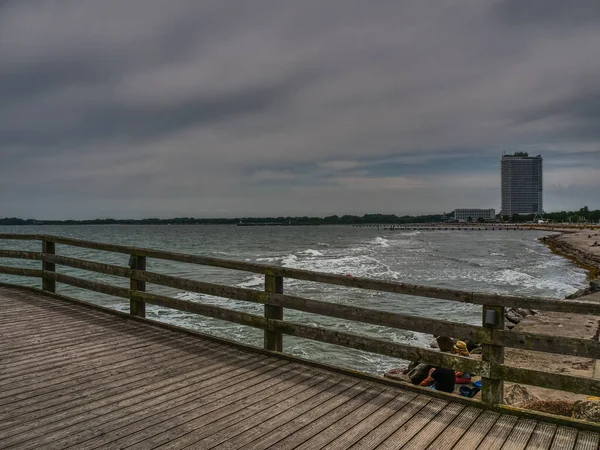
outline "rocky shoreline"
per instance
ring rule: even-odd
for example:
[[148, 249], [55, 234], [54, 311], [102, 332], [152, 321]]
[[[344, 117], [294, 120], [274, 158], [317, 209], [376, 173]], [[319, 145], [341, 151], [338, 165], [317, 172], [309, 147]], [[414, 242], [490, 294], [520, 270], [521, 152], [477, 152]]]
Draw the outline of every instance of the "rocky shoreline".
[[590, 230], [583, 230], [575, 232], [555, 234], [543, 237], [541, 241], [551, 249], [555, 253], [569, 259], [579, 266], [587, 270], [589, 278], [593, 280], [600, 276], [600, 247], [593, 246], [593, 243], [600, 240], [600, 233], [597, 228]]
[[[539, 239], [555, 253], [567, 258], [588, 271], [589, 285], [564, 298], [569, 299], [578, 299], [587, 296], [586, 300], [600, 301], [600, 247], [592, 245], [600, 238], [598, 229], [586, 229], [575, 232], [568, 230], [551, 230], [560, 232]], [[600, 317], [561, 313], [533, 311], [516, 322], [517, 311], [510, 309], [506, 311], [507, 327], [518, 331], [598, 340], [600, 335]], [[520, 402], [510, 397], [515, 388], [525, 391], [529, 399], [526, 403], [526, 407], [544, 412], [566, 415], [564, 412], [572, 411], [572, 417], [586, 420], [600, 421], [600, 402], [581, 395], [533, 387], [523, 387], [507, 383], [506, 398], [507, 403], [517, 406], [525, 406]], [[598, 369], [600, 365], [597, 360], [553, 354], [544, 354], [513, 349], [506, 349], [506, 361], [522, 367], [536, 369], [543, 367], [550, 372], [562, 373], [595, 378], [600, 377]]]
[[[521, 332], [598, 340], [600, 335], [600, 317], [584, 315], [539, 311], [523, 308], [505, 308], [505, 328]], [[600, 422], [600, 401], [581, 395], [531, 386], [523, 386], [506, 382], [505, 387], [505, 403], [511, 405], [553, 414]], [[600, 279], [597, 279], [600, 267], [600, 247], [591, 246], [596, 239], [600, 240], [599, 230], [586, 230], [580, 231], [564, 230], [569, 232], [544, 237], [540, 239], [556, 253], [572, 260], [578, 265], [587, 269], [590, 280], [590, 284], [565, 298], [570, 299], [585, 297], [600, 302]], [[600, 378], [600, 360], [571, 356], [509, 348], [505, 349], [505, 362], [509, 365], [525, 368], [584, 377]], [[406, 381], [410, 381], [399, 370], [387, 372], [386, 377]], [[562, 230], [548, 229], [549, 233]], [[480, 355], [473, 355], [476, 359]]]
[[[589, 286], [580, 289], [574, 293], [565, 297], [565, 299], [575, 299], [600, 292], [600, 247], [592, 246], [593, 242], [600, 240], [600, 231], [591, 229], [589, 230], [582, 230], [575, 232], [568, 230], [568, 234], [561, 232], [540, 238], [540, 240], [546, 245], [555, 253], [572, 261], [577, 265], [587, 270], [590, 281]], [[517, 325], [525, 318], [536, 314], [536, 311], [520, 308], [507, 308], [505, 312], [505, 328], [512, 329]]]

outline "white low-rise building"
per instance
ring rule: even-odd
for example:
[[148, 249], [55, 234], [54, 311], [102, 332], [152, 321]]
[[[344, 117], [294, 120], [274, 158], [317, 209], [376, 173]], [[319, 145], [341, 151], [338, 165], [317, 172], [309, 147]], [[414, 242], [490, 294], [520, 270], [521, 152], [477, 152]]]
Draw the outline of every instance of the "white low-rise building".
[[487, 221], [491, 221], [495, 220], [495, 209], [475, 209], [472, 208], [468, 209], [454, 209], [454, 220], [460, 222], [477, 221], [480, 219]]

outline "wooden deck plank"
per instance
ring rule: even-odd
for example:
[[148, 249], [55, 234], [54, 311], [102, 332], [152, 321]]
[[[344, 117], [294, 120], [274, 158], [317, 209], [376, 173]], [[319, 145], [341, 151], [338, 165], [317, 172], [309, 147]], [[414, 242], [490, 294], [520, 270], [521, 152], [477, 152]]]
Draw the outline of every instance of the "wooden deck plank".
[[[417, 414], [432, 401], [432, 399], [422, 395], [416, 397], [403, 407], [399, 411], [395, 412], [378, 426], [371, 429], [364, 429], [364, 436], [348, 448], [370, 450], [375, 448]], [[326, 447], [334, 448], [329, 445]], [[441, 404], [440, 409], [444, 406]]]
[[218, 448], [267, 448], [271, 441], [277, 441], [281, 439], [280, 432], [285, 434], [292, 432], [310, 422], [312, 417], [319, 417], [343, 403], [348, 397], [352, 397], [363, 391], [367, 386], [363, 383], [357, 383], [356, 380], [345, 379], [322, 393], [312, 397], [303, 404], [301, 408], [291, 407], [277, 411], [273, 410], [261, 415], [261, 421], [253, 420], [254, 428], [250, 430], [246, 429], [229, 442], [222, 443], [226, 437], [222, 431], [194, 444], [201, 447], [207, 444], [210, 449], [218, 443]]
[[441, 432], [428, 448], [432, 450], [449, 450], [453, 448], [455, 444], [465, 433], [465, 431], [469, 429], [482, 412], [481, 408], [467, 407], [448, 426], [443, 432]]
[[263, 434], [257, 439], [241, 447], [247, 449], [265, 449], [277, 444], [285, 438], [297, 432], [317, 420], [321, 419], [334, 410], [366, 392], [373, 385], [366, 383], [358, 383], [348, 389], [311, 409], [311, 410], [299, 415], [292, 409], [282, 414], [285, 419], [289, 419], [287, 422], [276, 427], [270, 426], [269, 422], [262, 428]]
[[215, 433], [209, 430], [206, 437], [194, 443], [197, 448], [211, 448], [216, 446], [220, 449], [237, 449], [259, 438], [266, 432], [280, 425], [285, 424], [294, 418], [322, 404], [356, 385], [358, 381], [345, 378], [330, 377], [327, 381], [325, 386], [319, 386], [321, 390], [309, 392], [302, 402], [294, 404], [286, 402], [266, 410], [241, 423], [230, 426]]
[[557, 427], [557, 425], [543, 422], [538, 422], [534, 431], [526, 447], [527, 450], [548, 450], [552, 443]]
[[[39, 420], [30, 421], [28, 427], [24, 430], [19, 429], [19, 434], [13, 439], [18, 442], [32, 439], [31, 435], [39, 434], [39, 426], [43, 427], [44, 433], [33, 444], [45, 443], [53, 442], [81, 431], [89, 429], [89, 421], [99, 424], [127, 414], [127, 408], [133, 406], [134, 412], [146, 408], [150, 400], [161, 403], [170, 395], [176, 395], [181, 388], [200, 388], [213, 385], [219, 390], [223, 388], [222, 379], [230, 376], [230, 366], [223, 364], [224, 374], [220, 373], [216, 375], [212, 370], [200, 369], [195, 372], [173, 377], [161, 377], [154, 383], [130, 391], [126, 393], [104, 398]], [[260, 372], [285, 365], [283, 362], [259, 360], [239, 370], [253, 370], [254, 365]], [[13, 441], [11, 437], [4, 442]]]
[[500, 414], [489, 411], [483, 411], [476, 420], [464, 433], [460, 440], [456, 443], [455, 448], [459, 449], [470, 450], [476, 449], [500, 416]]
[[4, 382], [13, 378], [18, 378], [23, 374], [44, 373], [51, 369], [67, 366], [71, 367], [78, 363], [85, 366], [91, 361], [95, 361], [100, 360], [107, 356], [113, 355], [117, 356], [120, 350], [130, 349], [131, 350], [136, 349], [142, 352], [154, 344], [142, 340], [150, 335], [145, 336], [141, 336], [137, 339], [133, 338], [130, 340], [117, 342], [94, 349], [82, 351], [72, 358], [64, 357], [57, 357], [50, 360], [42, 360], [38, 363], [32, 363], [30, 368], [26, 365], [20, 365], [12, 368], [12, 370], [8, 369], [3, 370], [1, 374], [0, 380]]
[[344, 433], [324, 446], [323, 449], [333, 450], [339, 448], [349, 448], [371, 431], [375, 429], [382, 423], [402, 409], [410, 402], [418, 396], [414, 393], [400, 392], [396, 392], [388, 394], [392, 397], [390, 401], [370, 415], [353, 426], [349, 429], [344, 431]]
[[[152, 388], [157, 389], [159, 383], [161, 389], [168, 389], [168, 384], [165, 380], [171, 379], [172, 383], [184, 383], [187, 378], [197, 380], [203, 378], [210, 378], [215, 370], [220, 373], [240, 367], [243, 370], [250, 370], [246, 366], [257, 364], [266, 364], [266, 361], [257, 361], [249, 357], [234, 357], [230, 362], [214, 359], [209, 360], [207, 365], [200, 364], [196, 367], [191, 367], [186, 372], [171, 374], [167, 367], [163, 367], [164, 371], [160, 373], [158, 377], [153, 380], [153, 383], [147, 385], [148, 389]], [[127, 393], [117, 396], [100, 397], [102, 400], [102, 404], [109, 404], [113, 401], [117, 401], [130, 397], [139, 391], [144, 392], [144, 388], [140, 387], [135, 390], [131, 390]], [[90, 395], [96, 392], [102, 393], [111, 386], [106, 386], [101, 383], [92, 383], [88, 385]], [[53, 414], [51, 418], [44, 419], [49, 422], [55, 421], [68, 415], [68, 411], [59, 415]], [[86, 402], [87, 409], [92, 409], [101, 404], [94, 402]], [[77, 414], [83, 412], [84, 409], [78, 408], [72, 413]], [[72, 399], [73, 401], [79, 398], [79, 395], [74, 395]], [[36, 422], [35, 425], [38, 426], [41, 424]], [[31, 419], [28, 415], [26, 419]]]
[[[410, 450], [422, 450], [428, 448], [430, 443], [431, 443], [443, 433], [452, 421], [454, 421], [465, 408], [464, 406], [456, 403], [450, 403], [427, 423], [403, 448]], [[397, 445], [395, 442], [393, 446]]]
[[[307, 400], [314, 398], [331, 387], [341, 384], [339, 380], [330, 379], [322, 373], [314, 376], [306, 382], [294, 387], [287, 392], [269, 397], [264, 405], [256, 403], [232, 415], [230, 407], [217, 417], [215, 421], [210, 420], [178, 439], [167, 442], [156, 448], [176, 448], [191, 445], [191, 448], [198, 447], [200, 441], [208, 437], [214, 440], [224, 441], [250, 428], [249, 420], [256, 421], [254, 416], [258, 414], [262, 417], [266, 417], [271, 411], [284, 411], [292, 406], [302, 408]], [[209, 443], [203, 442], [203, 446], [208, 447]], [[222, 444], [219, 448], [223, 448]]]
[[557, 430], [554, 437], [550, 450], [571, 450], [574, 448], [577, 438], [577, 430], [560, 426]]
[[[96, 399], [126, 391], [136, 383], [151, 380], [157, 377], [191, 370], [197, 367], [198, 358], [193, 355], [176, 360], [172, 360], [168, 367], [161, 366], [159, 361], [151, 360], [147, 363], [155, 363], [153, 367], [159, 367], [151, 370], [143, 371], [138, 367], [127, 372], [117, 373], [105, 378], [82, 380], [77, 384], [68, 386], [56, 391], [52, 391], [33, 397], [29, 397], [24, 400], [15, 400], [14, 404], [0, 406], [0, 429], [7, 427], [9, 419], [22, 420], [25, 415], [30, 420], [59, 412], [65, 409], [70, 409], [80, 404], [96, 400]], [[99, 383], [109, 387], [101, 391], [94, 393], [90, 393], [90, 384], [95, 385]], [[206, 360], [204, 367], [210, 366], [215, 369], [220, 365], [216, 356], [211, 360]], [[74, 400], [74, 396], [79, 395], [81, 396]], [[72, 383], [78, 383], [76, 378]]]
[[45, 378], [50, 377], [63, 372], [73, 373], [80, 369], [83, 370], [93, 367], [100, 367], [105, 366], [109, 363], [113, 363], [125, 354], [133, 355], [151, 353], [159, 347], [162, 349], [172, 349], [174, 353], [178, 352], [184, 343], [182, 340], [165, 338], [161, 340], [159, 335], [148, 335], [143, 342], [137, 343], [121, 350], [117, 352], [109, 349], [96, 353], [85, 358], [71, 358], [67, 361], [57, 361], [53, 364], [31, 367], [28, 371], [26, 367], [18, 374], [6, 375], [0, 383], [0, 386], [9, 385], [14, 388], [14, 378], [11, 376], [17, 377], [18, 382], [24, 384], [27, 379], [39, 379], [39, 373], [43, 373]]
[[108, 351], [111, 353], [118, 352], [123, 349], [150, 347], [151, 343], [146, 342], [146, 338], [151, 338], [152, 332], [145, 332], [137, 335], [117, 340], [109, 336], [97, 342], [80, 343], [76, 346], [63, 345], [64, 352], [58, 352], [48, 355], [29, 355], [24, 359], [18, 359], [11, 361], [0, 370], [0, 379], [5, 380], [10, 377], [17, 377], [20, 373], [36, 371], [44, 371], [49, 367], [56, 367], [61, 364], [68, 363], [72, 361], [85, 361], [93, 358], [97, 355], [102, 355]]
[[447, 450], [454, 449], [598, 449], [600, 434], [494, 413], [405, 391], [399, 387], [387, 386], [267, 356], [250, 353], [212, 341], [94, 310], [31, 292], [0, 287], [0, 448], [45, 449], [145, 448], [254, 449], [356, 449], [391, 448]]
[[319, 435], [322, 431], [343, 419], [357, 410], [362, 408], [381, 393], [385, 391], [385, 387], [375, 386], [365, 390], [355, 397], [347, 400], [344, 403], [328, 413], [320, 417], [316, 417], [313, 421], [296, 431], [287, 435], [282, 439], [271, 445], [271, 448], [285, 450], [297, 448], [299, 444], [304, 443], [314, 436]]
[[[392, 401], [397, 393], [393, 390], [388, 389], [383, 391], [377, 395], [377, 397], [367, 403], [349, 414], [342, 419], [328, 426], [323, 430], [313, 436], [302, 444], [296, 447], [296, 450], [303, 450], [320, 449], [358, 424]], [[406, 395], [406, 402], [412, 397]], [[338, 448], [346, 448], [350, 445], [347, 446]]]
[[[44, 372], [44, 381], [42, 385], [51, 385], [76, 377], [81, 377], [101, 371], [107, 368], [119, 371], [126, 365], [136, 364], [147, 355], [152, 357], [160, 353], [169, 352], [179, 353], [178, 350], [173, 350], [172, 346], [168, 345], [155, 345], [141, 353], [134, 349], [122, 351], [111, 360], [110, 364], [104, 364], [102, 360], [98, 361], [90, 361], [87, 365], [77, 366], [62, 366], [55, 369]], [[17, 393], [25, 389], [33, 387], [33, 383], [39, 379], [37, 372], [22, 374], [18, 380], [8, 380], [7, 384], [3, 385], [0, 384], [0, 398]], [[200, 350], [207, 351], [211, 348], [215, 351], [219, 348], [206, 346], [200, 344], [190, 344], [191, 347], [182, 343], [180, 349], [184, 352], [198, 354]]]
[[[54, 442], [48, 449], [59, 449], [76, 444], [77, 449], [103, 448], [107, 445], [111, 447], [123, 447], [129, 444], [137, 442], [144, 437], [139, 432], [145, 433], [148, 437], [161, 432], [164, 428], [169, 429], [177, 425], [178, 416], [188, 411], [201, 410], [209, 413], [218, 401], [229, 394], [243, 393], [247, 386], [257, 382], [248, 372], [235, 374], [228, 378], [225, 374], [226, 383], [223, 383], [223, 376], [219, 377], [221, 381], [210, 384], [199, 384], [195, 386], [188, 386], [168, 396], [164, 395], [155, 398], [142, 404], [132, 405], [121, 415], [120, 411], [103, 417], [99, 428], [93, 430], [85, 429]], [[292, 367], [289, 372], [294, 376], [295, 371]], [[213, 418], [212, 413], [208, 419]]]
[[514, 427], [504, 444], [502, 448], [504, 450], [521, 450], [525, 448], [536, 426], [536, 421], [528, 419], [520, 419]]
[[[116, 378], [134, 378], [149, 370], [160, 370], [166, 357], [170, 358], [170, 366], [188, 361], [198, 364], [198, 353], [188, 352], [175, 356], [171, 359], [170, 350], [162, 349], [157, 349], [144, 355], [133, 355], [122, 362], [86, 371], [48, 379], [36, 385], [24, 385], [4, 390], [0, 399], [0, 407], [7, 404], [19, 402], [20, 408], [33, 404], [38, 404], [44, 400], [41, 396], [52, 394], [52, 398], [62, 395], [62, 391], [68, 390], [73, 391], [85, 387], [87, 383], [110, 383]], [[206, 359], [207, 363], [211, 359], [219, 358], [219, 354], [215, 354], [211, 357]], [[221, 355], [232, 355], [226, 349]], [[186, 348], [193, 350], [195, 346], [191, 344]]]
[[[272, 390], [277, 393], [293, 386], [294, 382], [306, 372], [306, 368], [287, 365], [249, 379], [242, 380], [233, 386], [225, 387], [196, 399], [197, 393], [169, 405], [157, 404], [153, 416], [148, 416], [145, 420], [133, 422], [126, 419], [124, 428], [122, 421], [114, 426], [121, 426], [116, 434], [121, 438], [110, 442], [110, 446], [119, 448], [130, 447], [135, 448], [141, 444], [145, 448], [155, 448], [166, 434], [182, 434], [197, 429], [193, 420], [198, 419], [200, 423], [208, 423], [219, 419], [223, 409], [230, 408], [234, 411], [242, 409], [246, 406], [251, 405], [264, 399], [266, 390]], [[78, 447], [84, 449], [97, 448], [105, 443], [102, 439], [92, 442], [84, 442]]]
[[[85, 337], [90, 337], [100, 335], [105, 333], [121, 336], [126, 336], [134, 331], [136, 327], [132, 324], [116, 322], [108, 322], [99, 326], [88, 323], [82, 324], [75, 323], [79, 326], [74, 327], [68, 322], [60, 322], [56, 330], [44, 330], [44, 332], [27, 332], [24, 338], [25, 330], [21, 330], [14, 336], [19, 337], [10, 345], [4, 344], [0, 350], [0, 356], [7, 356], [17, 354], [21, 355], [43, 351], [49, 353], [62, 343], [76, 341]], [[6, 336], [3, 336], [4, 339], [10, 339]], [[55, 332], [60, 330], [60, 334]]]
[[[270, 389], [267, 397], [256, 394], [239, 402], [235, 402], [219, 408], [208, 415], [204, 415], [201, 419], [185, 423], [186, 431], [191, 430], [174, 440], [165, 439], [163, 435], [159, 440], [164, 443], [154, 448], [180, 448], [189, 446], [194, 447], [196, 442], [229, 427], [238, 429], [230, 426], [236, 424], [242, 426], [257, 413], [261, 413], [267, 409], [278, 408], [282, 410], [287, 405], [296, 405], [315, 395], [314, 389], [322, 390], [333, 384], [324, 374], [309, 372], [297, 376], [290, 380], [285, 381]], [[147, 442], [143, 441], [138, 447], [142, 447]]]
[[[446, 402], [438, 399], [434, 399], [417, 412], [414, 416], [399, 428], [377, 447], [377, 449], [386, 450], [400, 449], [432, 421], [436, 415], [450, 404]], [[462, 409], [463, 405], [454, 404], [451, 412]]]
[[597, 433], [593, 433], [585, 431], [579, 431], [574, 449], [575, 450], [597, 450], [599, 446], [600, 441], [600, 437]]
[[518, 420], [516, 416], [502, 415], [495, 423], [478, 447], [479, 450], [496, 450], [500, 449], [508, 436], [511, 432]]

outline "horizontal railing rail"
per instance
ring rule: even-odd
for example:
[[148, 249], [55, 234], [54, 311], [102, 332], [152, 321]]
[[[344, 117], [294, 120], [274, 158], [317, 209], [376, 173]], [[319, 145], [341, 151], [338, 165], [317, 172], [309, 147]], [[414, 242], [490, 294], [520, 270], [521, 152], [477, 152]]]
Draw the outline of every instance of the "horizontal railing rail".
[[[354, 277], [157, 250], [38, 234], [0, 234], [0, 240], [42, 241], [42, 252], [0, 249], [0, 258], [42, 261], [42, 270], [0, 265], [0, 274], [41, 278], [44, 291], [55, 292], [56, 282], [129, 300], [131, 314], [145, 318], [145, 304], [151, 304], [223, 320], [264, 330], [266, 350], [282, 352], [282, 335], [289, 335], [398, 358], [421, 361], [427, 364], [451, 368], [480, 375], [483, 379], [483, 401], [489, 404], [500, 404], [503, 400], [503, 382], [508, 381], [595, 396], [600, 395], [600, 380], [515, 367], [504, 364], [504, 347], [600, 359], [600, 341], [504, 330], [504, 307], [516, 307], [583, 314], [600, 314], [600, 302], [523, 297], [473, 292]], [[289, 278], [347, 287], [484, 305], [482, 326], [333, 303], [283, 293], [283, 278]], [[341, 319], [436, 335], [446, 335], [473, 340], [482, 344], [483, 352], [481, 360], [456, 355], [348, 332], [336, 331], [321, 327], [283, 320], [283, 308]], [[211, 283], [162, 274], [146, 270], [147, 258], [181, 262], [266, 275], [264, 291]], [[149, 284], [264, 305], [264, 316], [218, 306], [189, 301], [145, 291]], [[130, 268], [56, 254], [56, 244], [130, 255]], [[129, 279], [129, 289], [56, 272], [57, 265]]]

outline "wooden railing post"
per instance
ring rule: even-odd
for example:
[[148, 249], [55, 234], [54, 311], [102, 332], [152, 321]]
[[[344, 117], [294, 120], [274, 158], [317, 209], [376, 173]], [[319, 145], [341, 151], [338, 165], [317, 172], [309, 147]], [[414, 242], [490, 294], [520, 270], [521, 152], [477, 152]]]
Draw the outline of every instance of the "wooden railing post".
[[[56, 293], [56, 281], [52, 279], [48, 279], [44, 277], [42, 279], [42, 289], [47, 292]], [[55, 243], [48, 241], [42, 241], [42, 253], [53, 255], [55, 255]], [[54, 263], [42, 261], [42, 270], [45, 272], [55, 272], [56, 268]]]
[[[140, 317], [145, 317], [145, 309], [146, 304], [142, 301], [134, 300], [132, 297], [130, 300], [130, 314]], [[129, 263], [130, 267], [135, 270], [146, 270], [146, 256], [139, 256], [131, 255]], [[133, 277], [130, 281], [130, 291], [146, 291], [146, 282], [142, 281], [134, 280]]]
[[[489, 377], [482, 377], [482, 401], [488, 404], [502, 404], [504, 400], [504, 381], [496, 377], [492, 367], [490, 367]], [[483, 305], [483, 326], [487, 328], [496, 329], [504, 329], [505, 323], [505, 312], [504, 307], [489, 306]], [[482, 361], [490, 363], [490, 365], [504, 363], [504, 347], [492, 344], [482, 344]]]
[[[279, 331], [271, 331], [265, 330], [264, 335], [264, 348], [272, 351], [283, 352], [283, 342], [282, 333]], [[283, 293], [283, 278], [284, 277], [266, 274], [265, 277], [265, 291], [273, 293]], [[283, 308], [284, 307], [264, 304], [264, 315], [266, 319], [274, 319], [283, 320]]]

